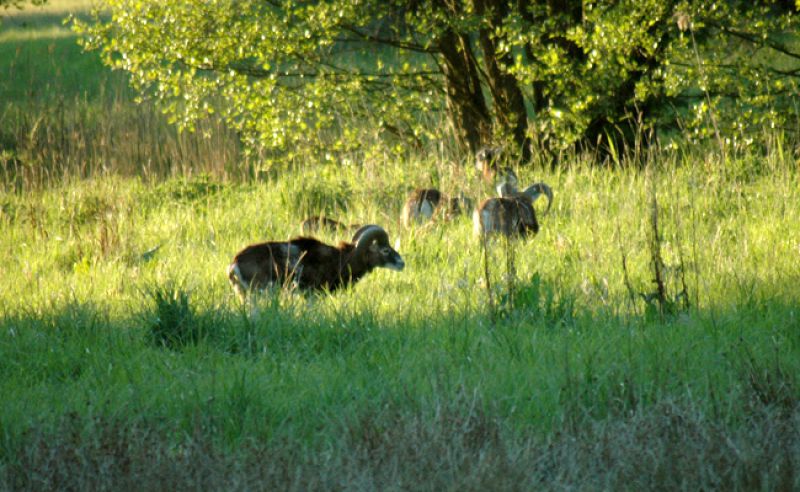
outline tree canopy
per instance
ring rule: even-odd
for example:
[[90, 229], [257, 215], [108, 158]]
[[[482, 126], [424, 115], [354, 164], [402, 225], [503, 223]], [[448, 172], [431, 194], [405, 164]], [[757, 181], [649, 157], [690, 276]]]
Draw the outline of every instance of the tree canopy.
[[76, 24], [86, 48], [100, 49], [108, 65], [130, 72], [134, 86], [147, 96], [159, 99], [174, 122], [188, 128], [201, 116], [217, 112], [239, 131], [251, 148], [261, 147], [283, 156], [314, 148], [321, 137], [331, 145], [319, 150], [329, 155], [362, 147], [368, 136], [415, 145], [452, 137], [468, 152], [490, 143], [509, 142], [524, 160], [530, 156], [531, 141], [554, 151], [576, 145], [596, 145], [612, 139], [630, 143], [636, 135], [664, 136], [679, 128], [697, 138], [746, 139], [749, 131], [767, 124], [775, 127], [798, 126], [797, 86], [800, 75], [800, 53], [796, 1], [776, 0], [711, 2], [682, 0], [413, 0], [315, 0], [107, 0], [103, 11], [98, 11], [92, 24]]

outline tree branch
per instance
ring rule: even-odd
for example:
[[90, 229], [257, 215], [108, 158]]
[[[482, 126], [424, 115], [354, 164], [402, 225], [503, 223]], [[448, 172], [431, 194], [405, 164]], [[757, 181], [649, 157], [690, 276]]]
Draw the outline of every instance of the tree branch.
[[341, 25], [342, 29], [353, 34], [360, 39], [352, 40], [342, 39], [337, 41], [346, 41], [353, 42], [358, 40], [371, 42], [372, 43], [382, 44], [404, 50], [417, 52], [421, 53], [432, 54], [438, 53], [438, 51], [433, 49], [427, 48], [421, 45], [382, 37], [362, 32], [356, 26], [346, 25]]
[[747, 32], [740, 31], [730, 28], [710, 19], [704, 19], [701, 21], [723, 32], [740, 39], [746, 41], [755, 45], [766, 46], [778, 52], [786, 55], [792, 58], [800, 59], [800, 53], [792, 51], [784, 45], [768, 37], [766, 39]]
[[217, 66], [212, 64], [202, 65], [192, 65], [184, 61], [178, 63], [187, 68], [191, 68], [203, 72], [226, 72], [232, 70], [239, 74], [245, 75], [256, 78], [267, 78], [273, 76], [284, 78], [326, 78], [335, 79], [360, 78], [364, 79], [375, 78], [381, 79], [400, 78], [410, 78], [419, 77], [426, 78], [434, 76], [443, 76], [439, 71], [393, 72], [380, 72], [348, 71], [328, 63], [320, 63], [320, 65], [333, 69], [333, 71], [280, 71], [266, 70], [252, 65], [233, 63], [222, 66]]

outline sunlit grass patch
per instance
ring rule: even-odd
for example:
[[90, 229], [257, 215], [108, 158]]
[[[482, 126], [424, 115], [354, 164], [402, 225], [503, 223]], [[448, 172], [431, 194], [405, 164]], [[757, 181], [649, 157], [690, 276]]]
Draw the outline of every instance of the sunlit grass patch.
[[0, 43], [15, 43], [35, 41], [44, 39], [49, 40], [53, 40], [61, 38], [75, 38], [75, 34], [67, 27], [47, 26], [41, 27], [30, 27], [23, 29], [9, 29], [0, 31]]

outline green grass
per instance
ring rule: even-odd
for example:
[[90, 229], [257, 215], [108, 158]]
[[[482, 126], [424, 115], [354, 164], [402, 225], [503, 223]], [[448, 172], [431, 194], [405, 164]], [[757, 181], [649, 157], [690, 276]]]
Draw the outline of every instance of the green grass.
[[[160, 446], [181, 446], [198, 439], [222, 455], [206, 457], [221, 467], [247, 444], [273, 451], [287, 445], [302, 464], [324, 448], [356, 453], [361, 446], [376, 446], [396, 460], [394, 444], [410, 454], [394, 423], [436, 440], [451, 432], [466, 440], [473, 423], [487, 433], [478, 446], [494, 446], [492, 439], [521, 453], [566, 432], [609, 432], [607, 428], [655, 418], [670, 407], [713, 429], [740, 430], [759, 412], [796, 412], [799, 342], [796, 283], [800, 196], [795, 169], [783, 164], [760, 175], [746, 176], [668, 162], [664, 169], [603, 171], [579, 166], [563, 171], [534, 173], [557, 189], [555, 204], [536, 239], [515, 244], [517, 303], [503, 308], [494, 326], [483, 285], [480, 248], [467, 217], [425, 229], [403, 230], [398, 222], [403, 195], [415, 184], [390, 166], [325, 173], [315, 166], [270, 182], [245, 184], [181, 177], [155, 186], [128, 179], [99, 179], [21, 195], [4, 195], [0, 275], [7, 280], [1, 292], [0, 357], [6, 377], [0, 384], [3, 437], [12, 477], [19, 447], [76, 426], [77, 442], [58, 444], [90, 452], [99, 432], [121, 432], [134, 441], [156, 432]], [[386, 227], [408, 264], [405, 272], [376, 271], [352, 289], [330, 296], [263, 298], [255, 316], [243, 312], [227, 283], [223, 269], [235, 252], [249, 242], [290, 237], [316, 205], [349, 222], [376, 222]], [[651, 292], [647, 237], [651, 187], [658, 191], [668, 288], [678, 289], [678, 255], [684, 255], [691, 309], [660, 318], [638, 297], [631, 304], [620, 265], [625, 251], [630, 282], [637, 294]], [[442, 187], [482, 193], [469, 177], [456, 174]], [[504, 273], [504, 253], [499, 242], [492, 269], [496, 281]], [[303, 200], [310, 181], [320, 190], [311, 204]], [[505, 294], [505, 283], [498, 283], [496, 299]], [[344, 192], [334, 185], [340, 180], [350, 184]], [[525, 461], [508, 464], [519, 472]], [[526, 183], [535, 174], [523, 169]]]
[[124, 81], [120, 75], [114, 77], [102, 66], [98, 57], [85, 55], [75, 41], [74, 35], [63, 35], [37, 31], [31, 34], [32, 39], [15, 39], [7, 37], [0, 37], [0, 71], [3, 75], [0, 85], [0, 98], [6, 100], [48, 102], [53, 99], [60, 100], [80, 99], [101, 97], [104, 91], [110, 89], [124, 91]]
[[[416, 187], [434, 185], [451, 194], [463, 191], [476, 201], [492, 193], [462, 161], [432, 152], [400, 161], [374, 154], [341, 166], [309, 162], [286, 171], [253, 172], [233, 136], [211, 121], [197, 135], [177, 134], [150, 105], [134, 106], [122, 79], [104, 71], [93, 55], [80, 54], [68, 37], [39, 17], [30, 40], [6, 19], [0, 31], [1, 110], [0, 289], [0, 490], [95, 489], [572, 489], [647, 490], [658, 489], [787, 490], [799, 488], [800, 304], [800, 175], [788, 144], [765, 136], [759, 147], [732, 152], [724, 166], [709, 149], [657, 152], [642, 166], [601, 167], [589, 156], [569, 155], [560, 169], [520, 168], [522, 184], [543, 180], [553, 187], [556, 200], [537, 237], [512, 244], [515, 274], [508, 280], [505, 242], [492, 243], [490, 266], [493, 305], [489, 303], [481, 248], [468, 217], [406, 230], [398, 220], [406, 193]], [[408, 265], [403, 272], [375, 271], [351, 289], [331, 295], [261, 297], [253, 314], [239, 304], [223, 273], [232, 256], [248, 243], [297, 235], [301, 219], [320, 212], [349, 223], [376, 223], [384, 226]], [[652, 202], [655, 195], [668, 310], [662, 311], [653, 299]], [[329, 243], [347, 238], [322, 234]]]
[[88, 1], [53, 1], [44, 8], [29, 7], [22, 10], [11, 9], [5, 12], [0, 29], [0, 102], [50, 102], [54, 99], [63, 100], [94, 98], [102, 97], [106, 91], [124, 91], [125, 79], [119, 74], [112, 74], [102, 66], [98, 56], [84, 54], [76, 42], [76, 36], [62, 20], [71, 14], [81, 17], [88, 15], [91, 5]]
[[21, 189], [63, 182], [71, 178], [113, 174], [157, 179], [173, 175], [187, 175], [212, 172], [219, 176], [253, 174], [248, 162], [240, 166], [240, 146], [236, 135], [215, 119], [199, 122], [196, 133], [178, 132], [147, 98], [140, 104], [134, 103], [135, 94], [128, 86], [124, 74], [110, 71], [103, 66], [97, 53], [83, 53], [75, 36], [61, 20], [70, 13], [82, 18], [88, 15], [92, 2], [53, 1], [44, 9], [25, 9], [5, 18], [0, 27], [0, 174], [4, 186]]

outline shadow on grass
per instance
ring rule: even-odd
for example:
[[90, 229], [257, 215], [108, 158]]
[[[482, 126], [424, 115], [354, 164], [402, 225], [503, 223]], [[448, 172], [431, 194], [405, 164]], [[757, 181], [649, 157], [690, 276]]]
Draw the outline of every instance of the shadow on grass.
[[[695, 312], [663, 322], [615, 317], [596, 319], [567, 300], [553, 308], [546, 294], [491, 326], [485, 313], [471, 313], [463, 317], [391, 322], [369, 311], [345, 314], [278, 298], [260, 304], [257, 316], [226, 304], [197, 309], [186, 292], [178, 288], [167, 291], [135, 318], [139, 324], [122, 337], [119, 330], [131, 321], [118, 322], [91, 305], [70, 304], [44, 314], [32, 313], [0, 319], [0, 366], [10, 379], [22, 372], [72, 374], [48, 380], [63, 385], [90, 377], [85, 348], [119, 350], [122, 357], [142, 350], [164, 358], [178, 379], [182, 360], [196, 373], [205, 359], [224, 357], [214, 365], [214, 378], [229, 378], [227, 401], [197, 402], [188, 421], [166, 418], [163, 414], [83, 411], [55, 415], [55, 423], [0, 421], [0, 489], [29, 490], [74, 489], [324, 489], [480, 489], [503, 490], [571, 489], [650, 490], [796, 490], [800, 484], [800, 387], [797, 380], [798, 324], [792, 303], [760, 302], [757, 311]], [[281, 398], [300, 398], [319, 407], [269, 420], [256, 406]], [[267, 365], [277, 367], [271, 374], [288, 392], [257, 396], [272, 388], [245, 374]], [[245, 420], [256, 426], [297, 426], [320, 436], [274, 432], [251, 434]], [[167, 336], [171, 343], [151, 344], [153, 332], [189, 329], [204, 336]], [[555, 412], [550, 426], [534, 422], [537, 413]], [[218, 364], [239, 364], [246, 370], [224, 373]], [[178, 314], [165, 324], [149, 324], [164, 313]], [[688, 379], [705, 372], [716, 374], [700, 383]], [[54, 350], [66, 364], [47, 365]], [[323, 369], [304, 378], [302, 370], [313, 365]], [[344, 393], [332, 404], [330, 390]], [[371, 379], [380, 391], [364, 386]], [[233, 441], [224, 437], [235, 426]], [[550, 407], [536, 400], [553, 399]]]
[[559, 432], [545, 438], [504, 433], [500, 420], [482, 411], [480, 402], [464, 398], [427, 412], [406, 412], [389, 405], [342, 419], [341, 437], [321, 448], [310, 449], [295, 442], [260, 442], [249, 440], [234, 449], [225, 449], [203, 432], [175, 436], [147, 422], [66, 415], [52, 433], [32, 429], [4, 452], [0, 465], [0, 488], [7, 490], [235, 490], [383, 490], [389, 488], [401, 490], [795, 490], [799, 487], [798, 410], [788, 415], [763, 405], [740, 425], [724, 425], [712, 419], [688, 401], [663, 400], [631, 416], [610, 421], [592, 421], [578, 431]]

